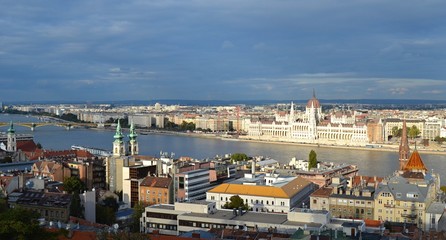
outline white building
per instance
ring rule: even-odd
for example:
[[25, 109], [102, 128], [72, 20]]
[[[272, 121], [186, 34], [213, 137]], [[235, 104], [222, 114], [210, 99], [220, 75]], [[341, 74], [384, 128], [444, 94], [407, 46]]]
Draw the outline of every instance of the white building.
[[288, 121], [284, 121], [284, 116], [279, 116], [274, 122], [263, 122], [259, 121], [253, 122], [249, 122], [247, 131], [248, 133], [248, 138], [253, 139], [273, 141], [299, 142], [302, 143], [314, 143], [331, 144], [364, 146], [369, 142], [366, 124], [357, 122], [352, 123], [351, 116], [339, 116], [334, 118], [334, 122], [324, 121], [324, 117], [322, 114], [322, 109], [320, 103], [313, 93], [313, 98], [308, 101], [305, 112], [300, 118], [296, 118], [293, 102], [291, 105], [290, 113], [288, 115]]
[[270, 175], [263, 178], [252, 178], [251, 182], [247, 177], [230, 183], [224, 183], [210, 190], [206, 194], [206, 201], [215, 201], [218, 209], [222, 209], [225, 204], [230, 202], [230, 198], [235, 195], [237, 195], [242, 198], [252, 211], [259, 212], [289, 212], [292, 208], [301, 206], [309, 197], [309, 195], [315, 190], [314, 184], [304, 178], [298, 177], [280, 178], [276, 175]]
[[271, 213], [248, 212], [237, 210], [217, 210], [215, 202], [199, 201], [200, 202], [177, 203], [173, 205], [154, 205], [146, 207], [140, 220], [140, 228], [143, 233], [152, 233], [157, 232], [164, 235], [179, 235], [183, 233], [198, 230], [208, 231], [212, 229], [241, 229], [252, 232], [268, 232], [272, 229], [278, 233], [293, 234], [299, 228], [307, 230], [321, 231], [325, 225], [330, 224], [330, 214], [326, 211], [315, 211], [308, 209], [296, 209], [286, 214]]

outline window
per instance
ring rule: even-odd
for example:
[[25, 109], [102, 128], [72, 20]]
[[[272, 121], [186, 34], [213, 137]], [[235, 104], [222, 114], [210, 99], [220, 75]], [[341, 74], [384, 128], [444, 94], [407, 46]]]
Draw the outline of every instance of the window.
[[313, 201], [313, 204], [316, 204], [317, 202], [317, 200], [315, 198]]

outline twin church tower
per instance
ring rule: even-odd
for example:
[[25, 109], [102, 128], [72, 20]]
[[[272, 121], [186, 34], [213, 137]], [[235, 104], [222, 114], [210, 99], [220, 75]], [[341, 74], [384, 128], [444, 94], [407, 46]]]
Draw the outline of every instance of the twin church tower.
[[116, 131], [115, 136], [114, 134], [113, 151], [113, 156], [117, 157], [121, 156], [130, 155], [138, 155], [139, 153], [139, 149], [137, 140], [137, 136], [135, 128], [133, 122], [131, 124], [130, 128], [130, 132], [128, 136], [129, 138], [128, 144], [128, 148], [126, 148], [126, 145], [124, 141], [123, 142], [124, 135], [122, 134], [122, 130], [121, 125], [119, 119], [118, 121]]

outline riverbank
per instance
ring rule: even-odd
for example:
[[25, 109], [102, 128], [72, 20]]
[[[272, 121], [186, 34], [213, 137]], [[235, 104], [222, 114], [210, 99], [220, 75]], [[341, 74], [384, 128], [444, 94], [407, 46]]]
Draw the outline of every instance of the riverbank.
[[[281, 141], [270, 141], [244, 138], [224, 137], [224, 136], [212, 133], [205, 133], [183, 132], [179, 132], [156, 130], [145, 130], [140, 132], [141, 135], [153, 134], [172, 135], [188, 137], [209, 138], [215, 139], [219, 139], [225, 141], [237, 141], [257, 143], [270, 144], [276, 144], [298, 146], [303, 146], [319, 148], [327, 148], [340, 149], [353, 150], [370, 151], [393, 152], [398, 152], [399, 145], [379, 144], [379, 146], [369, 147], [352, 146], [336, 145], [317, 144], [307, 143], [285, 142]], [[435, 150], [425, 149], [418, 147], [417, 149], [419, 153], [431, 154], [446, 155], [446, 150]]]

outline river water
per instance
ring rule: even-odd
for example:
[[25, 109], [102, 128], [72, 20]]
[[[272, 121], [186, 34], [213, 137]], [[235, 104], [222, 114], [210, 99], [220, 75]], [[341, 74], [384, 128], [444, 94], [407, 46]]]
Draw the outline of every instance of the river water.
[[[160, 151], [167, 152], [174, 152], [176, 157], [184, 156], [188, 156], [199, 159], [208, 158], [229, 153], [242, 152], [252, 156], [265, 156], [270, 157], [282, 163], [286, 163], [293, 157], [300, 159], [308, 159], [308, 155], [311, 150], [315, 150], [317, 154], [317, 159], [321, 161], [354, 164], [360, 168], [359, 174], [366, 175], [387, 176], [393, 173], [398, 167], [398, 151], [392, 152], [349, 149], [341, 149], [307, 146], [298, 146], [294, 145], [236, 141], [231, 141], [218, 139], [156, 134], [150, 134], [148, 135], [139, 135], [138, 140], [141, 155], [159, 156]], [[28, 128], [15, 125], [16, 133], [28, 133], [34, 135], [34, 141], [40, 143], [46, 149], [61, 150], [66, 149], [70, 149], [71, 145], [79, 145], [100, 148], [108, 150], [112, 149], [114, 131], [106, 130], [96, 130], [79, 128], [75, 128], [68, 131], [64, 128], [55, 126], [47, 126], [39, 127], [33, 132]], [[420, 153], [421, 156], [427, 168], [440, 174], [442, 181], [446, 181], [446, 155], [432, 154], [428, 154]], [[10, 115], [0, 114], [0, 122], [37, 122], [37, 118], [18, 115]], [[6, 132], [8, 126], [2, 126], [0, 131]]]

